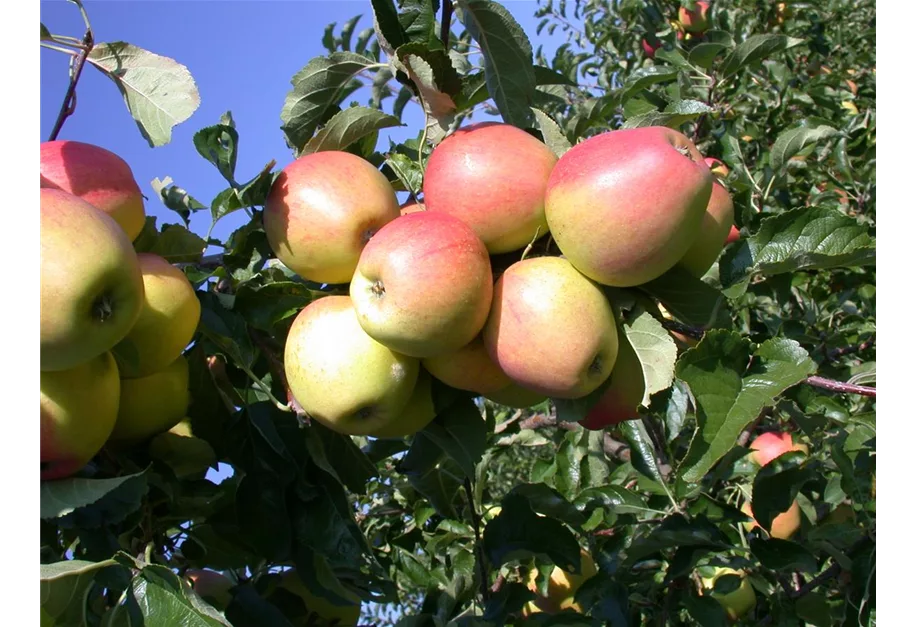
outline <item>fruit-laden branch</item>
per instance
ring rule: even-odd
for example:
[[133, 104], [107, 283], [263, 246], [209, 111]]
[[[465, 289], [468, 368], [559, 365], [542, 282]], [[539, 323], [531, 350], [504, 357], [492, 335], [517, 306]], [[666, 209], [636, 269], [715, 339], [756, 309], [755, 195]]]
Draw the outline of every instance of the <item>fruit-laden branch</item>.
[[441, 19], [441, 34], [440, 38], [445, 49], [448, 51], [449, 45], [449, 40], [453, 10], [452, 0], [443, 0]]
[[84, 36], [81, 42], [81, 50], [73, 60], [69, 85], [64, 97], [62, 105], [55, 123], [49, 136], [49, 141], [53, 141], [57, 139], [59, 133], [66, 119], [75, 111], [76, 103], [76, 95], [75, 90], [87, 58], [94, 45], [94, 40], [92, 31], [87, 21], [87, 28]]

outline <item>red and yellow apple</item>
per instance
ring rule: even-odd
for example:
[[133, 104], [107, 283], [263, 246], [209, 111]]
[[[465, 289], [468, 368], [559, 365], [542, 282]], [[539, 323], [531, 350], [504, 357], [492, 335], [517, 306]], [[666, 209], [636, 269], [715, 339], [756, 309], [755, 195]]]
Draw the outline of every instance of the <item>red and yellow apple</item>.
[[118, 413], [118, 418], [110, 437], [111, 441], [133, 443], [146, 439], [169, 430], [182, 421], [186, 414], [190, 402], [189, 379], [189, 365], [184, 356], [178, 358], [164, 369], [144, 377], [121, 380], [121, 395]]
[[[790, 538], [797, 532], [801, 525], [801, 510], [797, 501], [793, 501], [789, 509], [781, 513], [774, 518], [768, 531], [772, 537], [786, 540]], [[742, 523], [746, 531], [749, 532], [756, 527], [762, 527], [754, 517], [751, 502], [747, 501], [740, 510], [752, 519], [752, 521]]]
[[[756, 606], [756, 594], [744, 572], [726, 567], [716, 567], [714, 575], [709, 578], [701, 577], [703, 587], [708, 591], [711, 597], [718, 601], [725, 611], [730, 621], [734, 622], [746, 615]], [[734, 575], [742, 578], [739, 587], [732, 591], [724, 594], [715, 592], [715, 584], [718, 579], [727, 575]]]
[[629, 341], [620, 337], [622, 333], [619, 329], [619, 350], [610, 378], [610, 383], [598, 401], [580, 423], [585, 429], [598, 430], [629, 420], [635, 420], [641, 418], [637, 408], [642, 404], [645, 391], [645, 379], [641, 363], [638, 356]]
[[422, 364], [434, 377], [452, 387], [487, 395], [502, 390], [513, 384], [511, 380], [490, 357], [484, 344], [482, 335], [478, 335], [468, 344], [454, 351], [423, 360]]
[[752, 450], [751, 459], [759, 466], [764, 466], [769, 463], [774, 459], [785, 453], [793, 450], [797, 450], [807, 454], [809, 451], [808, 446], [803, 443], [794, 443], [790, 433], [765, 432], [755, 438], [749, 446]]
[[401, 438], [413, 435], [428, 425], [436, 416], [432, 393], [432, 376], [422, 367], [419, 372], [417, 382], [407, 404], [398, 417], [374, 430], [367, 435], [379, 438]]
[[687, 8], [683, 6], [679, 8], [678, 15], [678, 21], [686, 33], [702, 33], [708, 29], [709, 25], [708, 18], [709, 2], [703, 0], [699, 0], [693, 3], [693, 7]]
[[734, 205], [730, 194], [722, 184], [720, 175], [725, 165], [717, 159], [707, 158], [706, 162], [715, 176], [710, 197], [699, 233], [691, 246], [679, 263], [696, 277], [700, 278], [707, 272], [719, 256], [727, 240], [734, 221]]

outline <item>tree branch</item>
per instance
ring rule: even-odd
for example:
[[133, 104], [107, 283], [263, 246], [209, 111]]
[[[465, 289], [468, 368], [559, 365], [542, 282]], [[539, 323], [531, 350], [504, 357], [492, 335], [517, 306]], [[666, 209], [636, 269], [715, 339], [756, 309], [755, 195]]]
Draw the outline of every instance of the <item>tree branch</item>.
[[270, 370], [273, 376], [284, 388], [287, 400], [289, 406], [300, 420], [308, 424], [308, 416], [302, 407], [295, 398], [291, 390], [285, 372], [284, 362], [278, 356], [276, 351], [261, 334], [254, 330], [250, 330], [250, 335], [268, 361]]
[[876, 387], [856, 385], [833, 380], [818, 376], [810, 376], [804, 381], [809, 385], [834, 392], [847, 393], [856, 394], [874, 398], [876, 397]]
[[448, 51], [451, 25], [451, 21], [453, 10], [452, 0], [443, 0], [442, 8], [441, 27], [440, 39], [445, 49]]
[[92, 31], [87, 22], [87, 28], [84, 36], [81, 42], [82, 48], [73, 61], [69, 85], [64, 97], [58, 116], [47, 141], [52, 141], [56, 140], [66, 119], [75, 111], [76, 103], [76, 97], [75, 90], [87, 58], [93, 47], [94, 43]]

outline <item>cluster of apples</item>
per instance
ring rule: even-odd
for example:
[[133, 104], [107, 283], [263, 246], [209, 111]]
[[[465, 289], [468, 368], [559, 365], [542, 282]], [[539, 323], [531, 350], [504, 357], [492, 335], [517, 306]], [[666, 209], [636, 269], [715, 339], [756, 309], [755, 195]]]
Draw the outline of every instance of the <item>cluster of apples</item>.
[[[709, 21], [708, 14], [710, 7], [710, 2], [699, 0], [689, 7], [680, 5], [677, 15], [677, 19], [670, 20], [669, 24], [676, 33], [677, 41], [690, 41], [694, 38], [702, 36], [709, 28]], [[644, 52], [648, 58], [654, 58], [657, 50], [662, 46], [662, 42], [653, 34], [649, 34], [641, 43]]]
[[[571, 399], [585, 397], [611, 378], [607, 393], [584, 425], [594, 428], [632, 417], [644, 394], [640, 362], [627, 341], [621, 341], [613, 308], [601, 286], [630, 287], [649, 282], [679, 264], [700, 277], [714, 264], [733, 226], [733, 202], [691, 140], [673, 129], [657, 127], [612, 131], [587, 139], [558, 158], [546, 145], [519, 127], [487, 121], [456, 130], [432, 151], [424, 174], [423, 204], [400, 208], [394, 190], [380, 171], [363, 159], [345, 152], [319, 152], [300, 157], [281, 172], [266, 202], [263, 220], [269, 243], [279, 260], [308, 281], [349, 285], [349, 296], [326, 296], [303, 308], [293, 323], [285, 345], [285, 365], [291, 391], [308, 415], [338, 432], [395, 438], [417, 432], [434, 417], [430, 377], [507, 405], [526, 408], [549, 397]], [[549, 233], [563, 256], [527, 256], [522, 251]], [[499, 274], [508, 256], [515, 261]]]
[[40, 237], [41, 241], [40, 310], [41, 351], [41, 479], [68, 477], [83, 467], [108, 441], [135, 442], [171, 429], [183, 421], [189, 402], [188, 365], [182, 354], [196, 330], [200, 316], [200, 302], [183, 272], [158, 255], [135, 253], [132, 243], [144, 226], [145, 216], [142, 194], [127, 163], [113, 153], [98, 146], [74, 141], [52, 141], [41, 144]]

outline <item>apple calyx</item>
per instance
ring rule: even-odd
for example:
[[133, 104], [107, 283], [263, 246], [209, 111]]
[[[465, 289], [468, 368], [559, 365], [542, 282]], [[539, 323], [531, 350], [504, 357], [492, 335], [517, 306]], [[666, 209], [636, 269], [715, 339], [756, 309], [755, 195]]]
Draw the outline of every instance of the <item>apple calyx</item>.
[[114, 306], [113, 299], [109, 293], [105, 292], [98, 297], [92, 304], [92, 318], [97, 321], [103, 323], [112, 318], [114, 314]]

